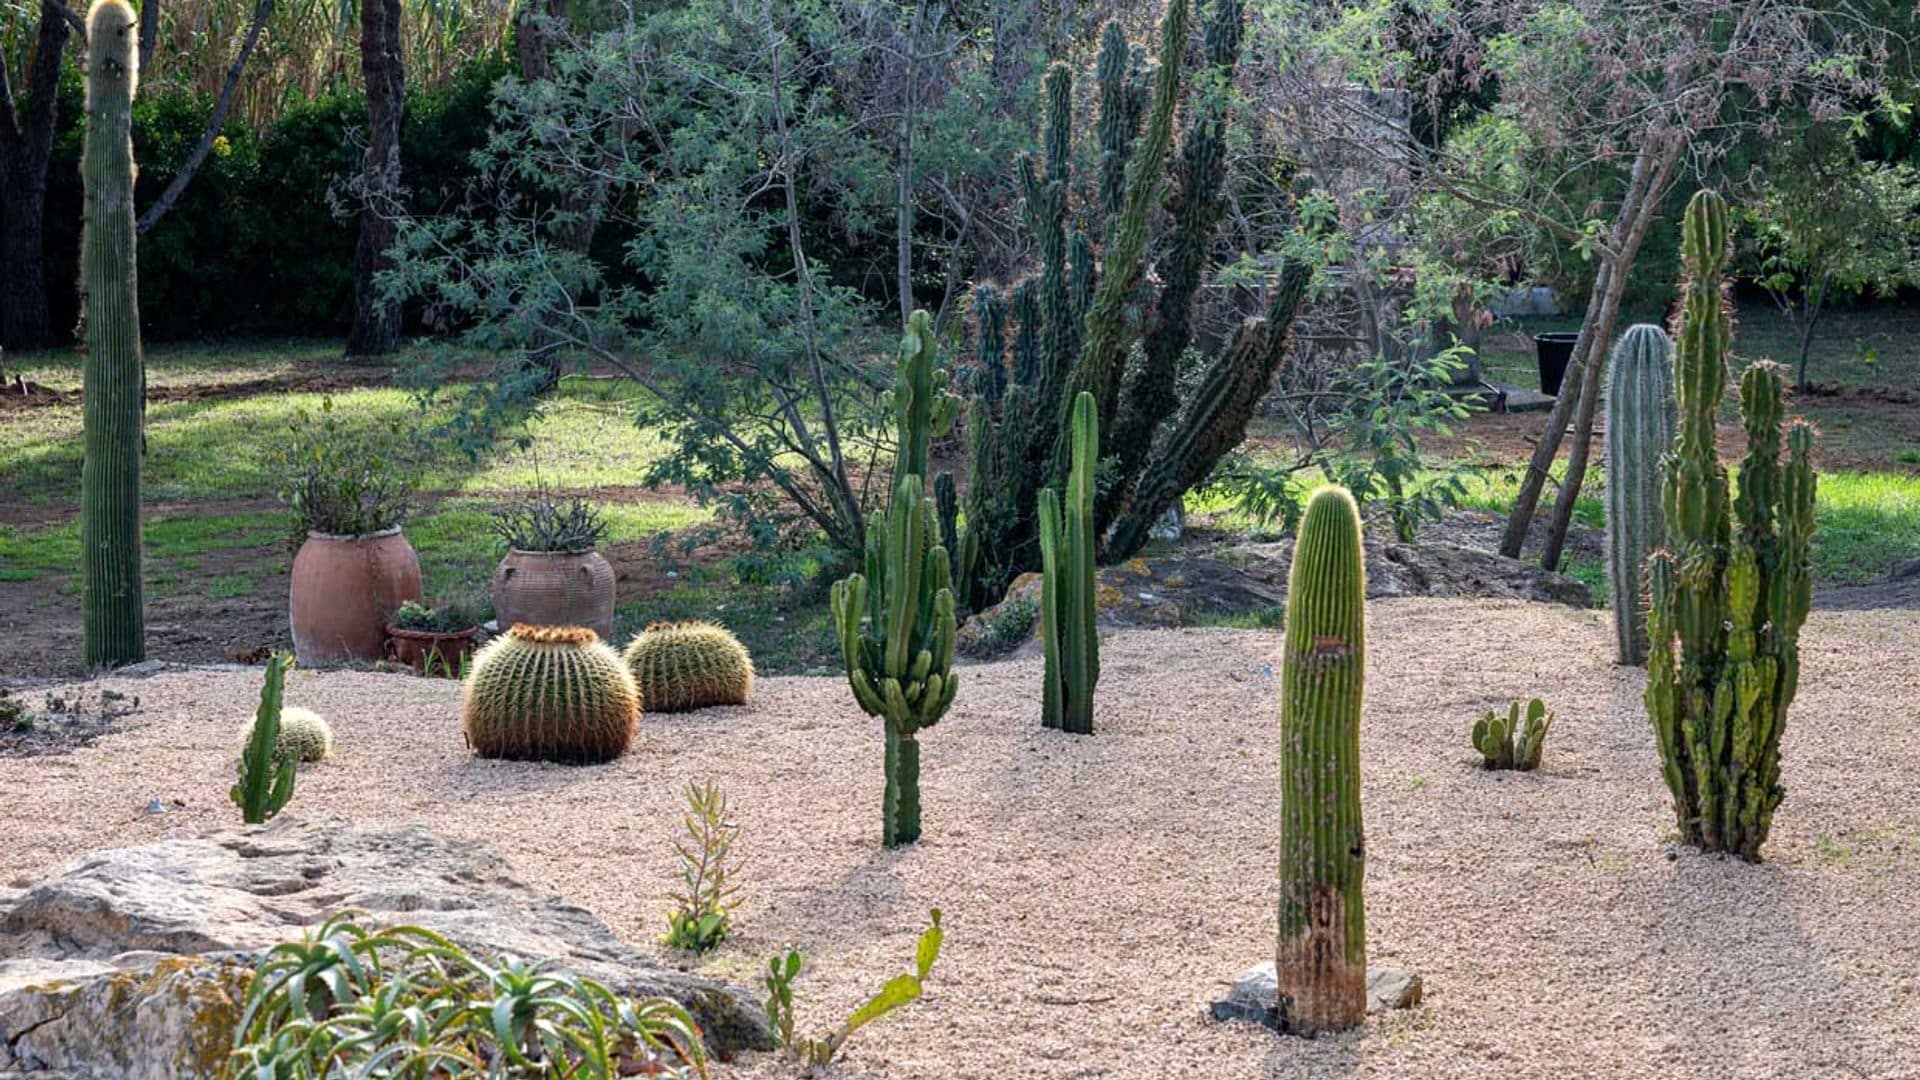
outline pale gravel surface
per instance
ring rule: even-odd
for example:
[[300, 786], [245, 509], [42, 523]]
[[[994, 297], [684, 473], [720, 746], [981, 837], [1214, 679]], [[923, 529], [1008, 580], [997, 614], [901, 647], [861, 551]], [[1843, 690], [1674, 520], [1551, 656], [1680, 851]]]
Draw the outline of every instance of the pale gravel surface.
[[[680, 786], [711, 776], [732, 792], [743, 829], [739, 934], [705, 970], [749, 984], [775, 949], [795, 942], [813, 961], [798, 989], [804, 1027], [822, 1027], [905, 966], [928, 907], [945, 908], [949, 944], [925, 1002], [856, 1036], [841, 1077], [919, 1077], [1920, 1077], [1920, 616], [1910, 611], [1816, 613], [1807, 630], [1803, 685], [1785, 741], [1786, 801], [1763, 867], [1672, 852], [1669, 811], [1638, 701], [1638, 675], [1611, 667], [1603, 614], [1519, 603], [1407, 600], [1372, 604], [1369, 692], [1363, 736], [1372, 957], [1422, 971], [1428, 1003], [1342, 1038], [1303, 1042], [1205, 1019], [1205, 1006], [1242, 967], [1271, 955], [1275, 896], [1277, 633], [1214, 630], [1126, 632], [1107, 639], [1096, 737], [1061, 736], [1038, 728], [1036, 658], [968, 669], [954, 712], [924, 738], [926, 841], [898, 854], [877, 848], [881, 738], [836, 678], [765, 678], [751, 708], [646, 718], [634, 754], [609, 767], [578, 769], [474, 761], [461, 746], [454, 685], [389, 675], [296, 673], [288, 697], [331, 718], [343, 756], [302, 774], [293, 809], [432, 826], [493, 845], [529, 883], [570, 896], [637, 941], [663, 929]], [[0, 761], [10, 837], [0, 848], [0, 882], [41, 873], [82, 850], [228, 824], [234, 729], [257, 692], [258, 674], [195, 672], [137, 681], [148, 724], [66, 757]], [[1540, 691], [1560, 710], [1542, 774], [1483, 774], [1464, 731], [1478, 709]], [[792, 1068], [765, 1057], [725, 1076], [792, 1076]], [[162, 818], [143, 812], [154, 797], [184, 802]]]

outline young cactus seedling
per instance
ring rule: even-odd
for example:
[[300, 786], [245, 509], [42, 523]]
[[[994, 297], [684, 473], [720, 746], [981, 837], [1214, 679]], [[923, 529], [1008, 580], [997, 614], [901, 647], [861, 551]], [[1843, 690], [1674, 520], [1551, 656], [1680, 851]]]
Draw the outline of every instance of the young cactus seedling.
[[1556, 716], [1538, 697], [1527, 701], [1524, 714], [1518, 700], [1511, 704], [1507, 715], [1503, 717], [1490, 710], [1474, 723], [1471, 736], [1474, 747], [1482, 754], [1485, 768], [1531, 771], [1538, 767], [1546, 735]]

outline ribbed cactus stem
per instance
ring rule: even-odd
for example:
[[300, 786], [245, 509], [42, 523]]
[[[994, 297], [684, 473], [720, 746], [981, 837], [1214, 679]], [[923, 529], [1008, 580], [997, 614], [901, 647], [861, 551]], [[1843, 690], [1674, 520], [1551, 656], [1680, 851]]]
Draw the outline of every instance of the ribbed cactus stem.
[[1094, 552], [1094, 476], [1099, 444], [1098, 408], [1092, 394], [1082, 392], [1075, 400], [1072, 426], [1073, 452], [1064, 505], [1051, 489], [1042, 490], [1038, 507], [1043, 558], [1041, 621], [1045, 655], [1043, 706], [1043, 726], [1080, 734], [1093, 733], [1093, 696], [1099, 673]]
[[956, 632], [956, 612], [949, 550], [939, 541], [941, 529], [934, 501], [928, 497], [924, 472], [929, 434], [950, 424], [956, 402], [940, 390], [944, 377], [933, 370], [935, 342], [926, 312], [913, 312], [902, 347], [894, 393], [899, 443], [895, 484], [885, 520], [870, 523], [866, 544], [865, 570], [835, 583], [829, 596], [851, 689], [861, 710], [884, 720], [886, 743], [882, 839], [887, 847], [913, 842], [920, 837], [919, 760], [916, 732], [937, 722], [951, 704], [959, 682], [952, 670]]
[[1756, 363], [1741, 378], [1741, 404], [1748, 445], [1738, 497], [1730, 500], [1727, 472], [1718, 459], [1714, 430], [1730, 355], [1731, 325], [1721, 294], [1729, 240], [1727, 207], [1715, 193], [1703, 190], [1689, 205], [1682, 233], [1685, 293], [1675, 371], [1680, 433], [1663, 470], [1663, 502], [1669, 545], [1646, 560], [1649, 646], [1645, 700], [1682, 837], [1695, 846], [1756, 861], [1784, 792], [1779, 783], [1779, 742], [1798, 681], [1798, 637], [1811, 597], [1810, 545], [1816, 482], [1811, 461], [1812, 433], [1802, 423], [1784, 423], [1784, 370], [1772, 363]]
[[136, 282], [136, 239], [133, 194], [136, 171], [131, 148], [132, 105], [138, 76], [137, 17], [125, 0], [97, 0], [88, 11], [86, 130], [82, 169], [85, 215], [81, 256], [83, 313], [85, 332], [82, 509], [84, 655], [89, 666], [121, 665], [144, 659], [141, 515], [143, 369]]
[[1647, 556], [1665, 543], [1664, 517], [1660, 501], [1660, 460], [1673, 443], [1675, 422], [1671, 339], [1659, 327], [1639, 323], [1624, 333], [1611, 354], [1606, 395], [1607, 511], [1606, 533], [1610, 591], [1618, 664], [1644, 666], [1647, 651], [1646, 606], [1642, 569]]
[[230, 791], [230, 798], [241, 811], [246, 824], [262, 824], [282, 810], [293, 793], [300, 756], [281, 747], [281, 731], [285, 676], [292, 664], [284, 654], [273, 654], [268, 660], [261, 696], [247, 744], [238, 765], [238, 781]]
[[1279, 1015], [1285, 1030], [1306, 1034], [1343, 1030], [1363, 1023], [1366, 1010], [1363, 831], [1360, 798], [1359, 738], [1365, 657], [1365, 577], [1358, 510], [1346, 490], [1327, 486], [1310, 498], [1298, 532], [1289, 579], [1282, 687], [1281, 746], [1282, 800], [1279, 923], [1277, 963]]

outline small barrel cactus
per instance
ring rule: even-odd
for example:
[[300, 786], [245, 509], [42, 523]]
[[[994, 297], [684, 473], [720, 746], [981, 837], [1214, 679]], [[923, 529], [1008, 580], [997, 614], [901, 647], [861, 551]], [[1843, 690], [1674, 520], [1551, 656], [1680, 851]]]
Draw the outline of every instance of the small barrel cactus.
[[482, 757], [595, 764], [617, 758], [628, 749], [639, 722], [640, 694], [626, 663], [591, 630], [583, 627], [545, 627], [518, 624], [476, 652], [464, 689], [464, 726], [469, 745]]
[[1556, 717], [1540, 698], [1533, 698], [1526, 704], [1523, 717], [1521, 703], [1514, 701], [1505, 717], [1489, 709], [1473, 726], [1471, 736], [1474, 747], [1482, 754], [1485, 768], [1530, 771], [1538, 767], [1546, 735]]
[[[332, 755], [334, 736], [329, 724], [322, 716], [309, 710], [296, 707], [285, 707], [281, 710], [279, 731], [274, 745], [276, 754], [290, 756], [296, 761], [303, 764], [323, 761]], [[252, 720], [244, 730], [250, 734], [252, 729]]]
[[726, 628], [704, 621], [654, 623], [631, 641], [623, 655], [640, 691], [643, 708], [650, 712], [676, 712], [720, 705], [745, 705], [752, 690], [755, 673], [751, 656], [743, 644]]

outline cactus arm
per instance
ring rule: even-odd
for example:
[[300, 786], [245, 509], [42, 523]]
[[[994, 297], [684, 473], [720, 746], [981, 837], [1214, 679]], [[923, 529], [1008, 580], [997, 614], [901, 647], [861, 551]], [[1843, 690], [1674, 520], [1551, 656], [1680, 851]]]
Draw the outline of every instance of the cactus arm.
[[82, 492], [83, 638], [85, 660], [90, 667], [126, 664], [145, 658], [140, 501], [144, 378], [136, 280], [136, 236], [133, 204], [136, 169], [131, 149], [132, 107], [138, 79], [136, 16], [125, 0], [96, 0], [87, 16], [86, 126], [82, 168], [85, 207], [81, 257], [81, 289], [85, 343]]

